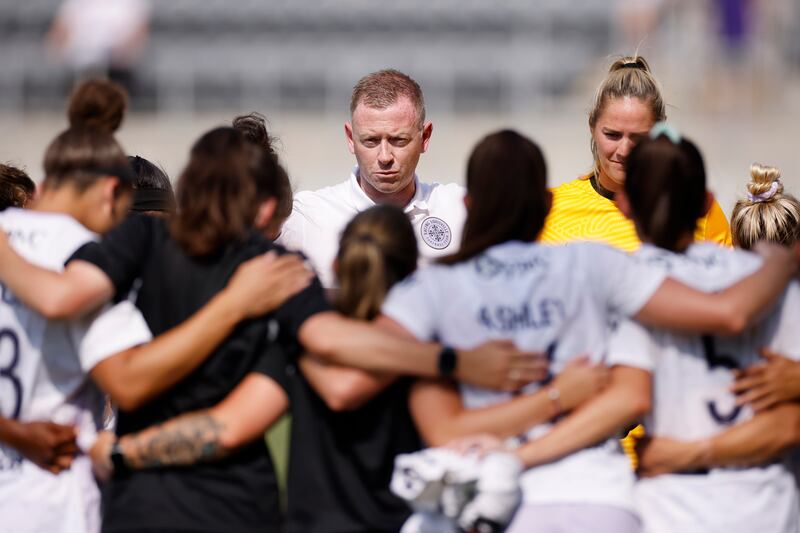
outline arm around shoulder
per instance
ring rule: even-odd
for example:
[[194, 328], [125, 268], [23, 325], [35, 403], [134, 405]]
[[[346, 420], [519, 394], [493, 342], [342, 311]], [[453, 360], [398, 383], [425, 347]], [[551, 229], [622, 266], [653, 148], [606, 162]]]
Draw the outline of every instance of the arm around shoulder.
[[356, 368], [332, 365], [314, 357], [313, 355], [305, 354], [299, 360], [299, 367], [305, 378], [323, 400], [331, 411], [338, 412], [353, 410], [357, 409], [366, 403], [395, 381], [396, 375], [370, 373]]
[[[288, 397], [285, 392], [275, 381], [261, 374], [251, 373], [221, 402], [210, 409], [189, 413], [134, 434], [125, 435], [118, 440], [127, 468], [142, 469], [170, 466], [188, 465], [216, 460], [226, 456], [238, 448], [258, 438], [285, 412], [288, 406]], [[97, 454], [108, 456], [108, 450]]]
[[712, 294], [693, 289], [671, 278], [667, 278], [635, 316], [637, 320], [655, 326], [693, 332], [732, 335], [740, 334], [772, 304], [776, 301], [794, 275], [797, 266], [793, 251], [780, 246], [761, 244], [758, 250], [764, 261], [758, 270], [722, 291]]

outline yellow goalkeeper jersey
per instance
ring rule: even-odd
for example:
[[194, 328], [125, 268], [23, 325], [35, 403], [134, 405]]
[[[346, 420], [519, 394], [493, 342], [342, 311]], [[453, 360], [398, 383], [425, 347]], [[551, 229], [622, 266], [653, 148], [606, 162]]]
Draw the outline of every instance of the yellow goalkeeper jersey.
[[[562, 243], [580, 240], [600, 241], [627, 252], [632, 252], [638, 249], [641, 244], [632, 221], [626, 218], [613, 201], [596, 190], [589, 174], [551, 189], [553, 196], [553, 204], [539, 239], [543, 243]], [[732, 245], [730, 229], [724, 213], [715, 199], [707, 215], [699, 219], [695, 237], [696, 241], [711, 241], [728, 246]]]

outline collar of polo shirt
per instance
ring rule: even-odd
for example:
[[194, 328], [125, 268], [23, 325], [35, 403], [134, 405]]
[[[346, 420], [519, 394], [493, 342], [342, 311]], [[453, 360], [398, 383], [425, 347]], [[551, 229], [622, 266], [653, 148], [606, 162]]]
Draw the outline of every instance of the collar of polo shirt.
[[[429, 208], [427, 200], [427, 190], [420, 182], [418, 176], [414, 173], [415, 192], [414, 196], [411, 200], [404, 208], [404, 212], [408, 213], [415, 212], [428, 212]], [[358, 166], [355, 166], [350, 176], [350, 183], [353, 190], [353, 195], [355, 206], [360, 212], [375, 205], [372, 199], [368, 197], [359, 184], [358, 178], [359, 172]]]

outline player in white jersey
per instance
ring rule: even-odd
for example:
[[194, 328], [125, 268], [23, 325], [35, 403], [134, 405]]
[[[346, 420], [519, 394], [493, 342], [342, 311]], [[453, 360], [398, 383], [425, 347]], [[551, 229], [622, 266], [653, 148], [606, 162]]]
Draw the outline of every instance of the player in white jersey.
[[[105, 398], [95, 382], [125, 402], [141, 402], [157, 394], [194, 368], [210, 350], [201, 345], [213, 341], [212, 330], [234, 328], [225, 318], [239, 302], [219, 302], [189, 328], [174, 328], [178, 335], [171, 333], [144, 347], [136, 347], [151, 340], [150, 329], [132, 303], [127, 301], [90, 312], [72, 320], [50, 320], [19, 302], [12, 292], [3, 286], [0, 307], [0, 414], [5, 425], [55, 422], [71, 428], [77, 433], [78, 457], [69, 441], [51, 451], [56, 457], [28, 459], [29, 446], [17, 448], [14, 438], [0, 443], [0, 513], [3, 532], [57, 531], [74, 532], [99, 530], [99, 495], [87, 455], [97, 431], [104, 427]], [[109, 135], [85, 129], [70, 129], [58, 136], [49, 147], [45, 159], [46, 177], [41, 195], [32, 210], [9, 209], [0, 214], [0, 225], [16, 251], [36, 266], [57, 272], [77, 248], [95, 239], [96, 233], [104, 233], [126, 213], [131, 196], [133, 177], [123, 151]], [[257, 269], [258, 282], [263, 285], [264, 269]], [[255, 286], [250, 282], [244, 289], [252, 292]]]
[[[731, 389], [733, 369], [744, 369], [759, 362], [759, 350], [763, 347], [781, 351], [796, 359], [800, 358], [800, 333], [796, 326], [800, 317], [800, 286], [794, 281], [787, 289], [779, 304], [754, 326], [737, 337], [690, 336], [645, 327], [625, 320], [615, 333], [609, 351], [612, 363], [639, 367], [653, 374], [653, 410], [644, 423], [649, 435], [677, 439], [707, 439], [752, 416], [749, 406], [738, 405]], [[756, 270], [760, 263], [758, 256], [742, 251], [723, 248], [707, 243], [693, 243], [693, 232], [697, 219], [707, 211], [711, 197], [705, 190], [705, 175], [702, 157], [694, 144], [666, 128], [663, 135], [655, 128], [650, 139], [643, 140], [632, 152], [627, 161], [628, 179], [620, 205], [635, 222], [644, 245], [637, 255], [641, 260], [660, 268], [688, 284], [706, 291], [718, 291]], [[754, 468], [704, 469], [643, 479], [636, 485], [636, 502], [647, 532], [793, 532], [800, 531], [800, 514], [794, 478], [786, 465], [779, 461]]]
[[[739, 378], [732, 388], [727, 383], [731, 376], [725, 371], [718, 376], [727, 382], [722, 397], [728, 402], [732, 401], [729, 391], [742, 394], [735, 403], [739, 413], [731, 423], [709, 428], [696, 420], [707, 411], [695, 406], [692, 418], [695, 426], [681, 432], [671, 431], [670, 426], [657, 432], [640, 446], [640, 475], [649, 478], [642, 485], [645, 489], [642, 499], [648, 504], [664, 498], [662, 487], [677, 486], [682, 481], [696, 485], [707, 491], [716, 480], [714, 501], [718, 501], [724, 490], [737, 491], [735, 509], [714, 507], [713, 521], [701, 521], [708, 518], [692, 506], [675, 497], [668, 509], [683, 505], [685, 518], [696, 521], [690, 527], [712, 529], [723, 520], [734, 522], [731, 531], [796, 531], [800, 525], [792, 511], [791, 497], [794, 489], [785, 490], [785, 470], [777, 461], [784, 460], [786, 450], [800, 443], [800, 404], [796, 403], [792, 374], [799, 364], [795, 360], [799, 346], [790, 328], [797, 312], [796, 286], [791, 284], [782, 305], [766, 318], [754, 335], [763, 334], [766, 327], [772, 330], [772, 338], [762, 339], [761, 352], [770, 362], [753, 364], [754, 353], [747, 353], [733, 360], [745, 359], [749, 366], [732, 371]], [[733, 240], [738, 247], [749, 248], [760, 239], [792, 246], [797, 240], [799, 204], [793, 197], [784, 193], [778, 169], [754, 164], [751, 168], [752, 181], [748, 185], [748, 197], [739, 201], [734, 209]], [[719, 263], [736, 265], [734, 260], [753, 260], [728, 251]], [[710, 476], [662, 475], [678, 472], [711, 472]], [[669, 358], [645, 357], [644, 361], [657, 361], [659, 370]], [[752, 347], [745, 342], [730, 352], [741, 355], [744, 349]], [[704, 495], [695, 490], [687, 492], [690, 497], [703, 499]], [[697, 245], [692, 245], [687, 252], [688, 256], [698, 255]], [[677, 262], [680, 269], [685, 261], [680, 255], [667, 263]], [[668, 517], [651, 512], [651, 521]], [[752, 495], [755, 484], [760, 481], [757, 498]], [[773, 352], [774, 347], [785, 349], [783, 356]], [[747, 403], [752, 405], [755, 416], [751, 418]], [[672, 394], [678, 394], [680, 387], [672, 386]], [[714, 467], [737, 467], [725, 471]], [[655, 378], [657, 388], [660, 377], [657, 370]], [[703, 251], [709, 254], [720, 252], [712, 249]], [[729, 481], [729, 487], [722, 486], [722, 481]], [[668, 420], [679, 420], [673, 414]], [[662, 252], [663, 256], [669, 258], [670, 253]], [[744, 469], [748, 465], [760, 468]], [[679, 496], [684, 492], [670, 492]]]
[[[513, 131], [502, 131], [486, 137], [474, 150], [467, 168], [468, 211], [461, 251], [443, 264], [424, 269], [393, 289], [381, 311], [419, 339], [436, 338], [455, 347], [467, 347], [489, 339], [512, 339], [519, 347], [550, 352], [552, 374], [558, 374], [567, 363], [586, 352], [596, 363], [604, 359], [610, 334], [609, 322], [615, 317], [633, 316], [642, 321], [690, 330], [739, 330], [766, 301], [763, 291], [753, 298], [753, 289], [758, 282], [754, 276], [737, 289], [716, 295], [702, 294], [666, 277], [664, 273], [599, 244], [579, 243], [556, 247], [533, 245], [548, 209], [544, 161], [537, 146]], [[645, 372], [630, 368], [614, 368], [608, 389], [554, 426], [546, 421], [562, 414], [557, 387], [545, 382], [528, 386], [527, 393], [544, 387], [550, 400], [538, 425], [515, 428], [522, 442], [532, 440], [518, 451], [529, 470], [521, 477], [524, 505], [508, 531], [637, 531], [639, 526], [633, 503], [633, 475], [614, 435], [649, 409], [649, 381]], [[413, 409], [424, 438], [431, 444], [443, 444], [445, 432], [436, 425], [451, 427], [448, 437], [458, 436], [460, 429], [448, 417], [473, 418], [468, 430], [479, 428], [506, 438], [509, 432], [496, 429], [515, 405], [511, 395], [463, 385], [460, 396], [468, 412], [443, 413], [441, 409]], [[719, 304], [731, 311], [737, 309], [748, 317], [731, 328]], [[451, 404], [452, 391], [445, 386], [440, 391], [440, 399]], [[587, 416], [600, 419], [586, 433]], [[776, 297], [775, 286], [760, 286]]]
[[[103, 427], [104, 396], [85, 375], [107, 357], [150, 340], [150, 333], [144, 321], [131, 305], [125, 303], [69, 321], [50, 321], [18, 302], [4, 286], [0, 308], [0, 368], [0, 410], [3, 417], [21, 421], [45, 420], [76, 427], [79, 448], [87, 452], [98, 429]], [[65, 260], [79, 247], [93, 238], [93, 233], [107, 230], [125, 211], [130, 198], [130, 184], [125, 181], [125, 156], [110, 137], [72, 130], [60, 135], [48, 149], [45, 164], [48, 175], [44, 191], [33, 210], [9, 209], [0, 214], [0, 225], [14, 247], [31, 262], [48, 269], [61, 270]], [[57, 475], [40, 468], [9, 446], [0, 446], [0, 512], [4, 531], [94, 531], [99, 528], [99, 495], [87, 456], [78, 456], [69, 469]], [[72, 162], [83, 162], [80, 178], [72, 178], [76, 171]]]
[[348, 146], [358, 163], [346, 181], [315, 191], [303, 191], [296, 195], [291, 215], [284, 226], [277, 243], [303, 252], [311, 260], [325, 288], [334, 288], [336, 284], [332, 266], [341, 232], [354, 215], [376, 204], [388, 203], [402, 208], [412, 222], [417, 239], [422, 264], [452, 253], [458, 248], [465, 214], [463, 203], [464, 189], [458, 184], [424, 183], [415, 172], [419, 158], [427, 149], [432, 133], [432, 123], [426, 120], [423, 94], [418, 84], [408, 76], [395, 70], [382, 70], [363, 77], [353, 89], [350, 110], [352, 120], [344, 125]]

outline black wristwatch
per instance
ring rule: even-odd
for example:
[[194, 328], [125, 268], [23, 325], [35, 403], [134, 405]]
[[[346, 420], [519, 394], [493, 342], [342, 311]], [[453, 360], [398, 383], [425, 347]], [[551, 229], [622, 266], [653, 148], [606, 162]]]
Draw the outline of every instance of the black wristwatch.
[[443, 346], [439, 354], [438, 365], [439, 376], [445, 378], [452, 378], [454, 377], [458, 359], [456, 351], [451, 347], [447, 346]]
[[118, 440], [112, 444], [110, 455], [110, 459], [113, 466], [115, 476], [116, 475], [122, 475], [127, 473], [130, 471], [126, 462], [124, 454]]

